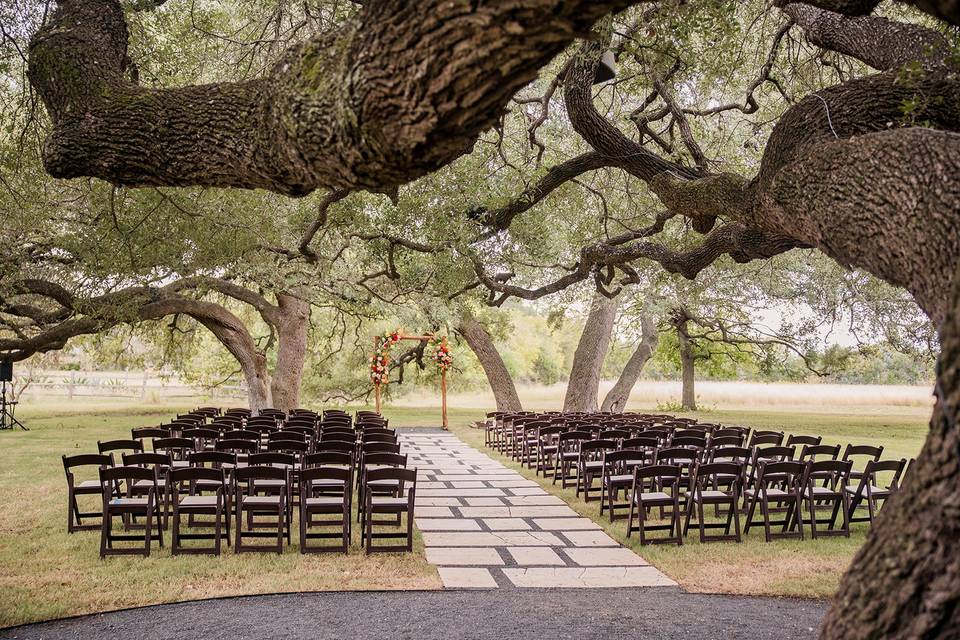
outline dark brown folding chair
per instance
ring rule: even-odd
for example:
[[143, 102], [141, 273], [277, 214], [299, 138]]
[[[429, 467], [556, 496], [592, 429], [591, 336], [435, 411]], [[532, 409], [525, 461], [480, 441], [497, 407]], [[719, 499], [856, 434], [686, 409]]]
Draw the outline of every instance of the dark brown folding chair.
[[[101, 529], [100, 557], [104, 558], [108, 555], [138, 555], [149, 556], [155, 531], [160, 548], [163, 548], [163, 534], [161, 526], [159, 508], [159, 498], [160, 492], [155, 469], [136, 466], [120, 466], [118, 467], [103, 467], [99, 471], [103, 501], [103, 515]], [[126, 533], [120, 534], [113, 534], [113, 518], [118, 516], [125, 520], [138, 516], [144, 517], [146, 521], [142, 535]], [[114, 548], [114, 542], [135, 542], [143, 542], [143, 548]], [[140, 495], [135, 495], [133, 489], [139, 483], [147, 483], [150, 487]], [[119, 495], [114, 495], [115, 489]]]
[[143, 443], [139, 440], [127, 439], [117, 439], [119, 440], [101, 441], [97, 441], [98, 451], [101, 454], [107, 454], [117, 452], [120, 454], [124, 452], [141, 453], [144, 451]]
[[[287, 500], [289, 490], [285, 488], [267, 495], [258, 495], [256, 489], [257, 483], [272, 481], [288, 483], [289, 470], [281, 467], [256, 465], [237, 468], [234, 472], [236, 522], [234, 549], [236, 553], [247, 552], [275, 552], [279, 554], [283, 552], [283, 541], [286, 534], [288, 544], [290, 539], [289, 523], [286, 517], [288, 509]], [[252, 521], [257, 516], [268, 516], [275, 517], [276, 533], [264, 530], [263, 524], [244, 530], [244, 514]], [[271, 538], [276, 535], [276, 545], [260, 545], [244, 542], [244, 538]]]
[[567, 480], [576, 480], [579, 467], [579, 449], [582, 442], [592, 440], [593, 436], [592, 432], [582, 429], [560, 433], [557, 439], [557, 459], [554, 470], [553, 479], [553, 485], [560, 477], [562, 488], [567, 488]]
[[[640, 544], [672, 544], [683, 545], [679, 486], [682, 480], [682, 471], [679, 466], [655, 464], [650, 466], [635, 468], [630, 503], [627, 531], [627, 538], [634, 531], [639, 531]], [[670, 521], [666, 524], [647, 524], [648, 510], [660, 507], [662, 513], [665, 509]], [[667, 531], [670, 535], [664, 537], [648, 538], [646, 534], [653, 531]]]
[[[157, 452], [146, 452], [142, 453], [122, 453], [122, 463], [126, 466], [136, 466], [153, 469], [156, 473], [157, 482], [142, 480], [133, 484], [129, 491], [129, 496], [143, 496], [156, 485], [158, 491], [157, 498], [157, 505], [162, 517], [162, 527], [166, 531], [170, 512], [170, 503], [169, 490], [166, 483], [167, 473], [171, 466], [171, 459], [168, 454]], [[132, 529], [135, 525], [131, 522], [127, 522], [127, 527]]]
[[[172, 555], [185, 554], [207, 554], [220, 555], [221, 539], [225, 532], [228, 545], [230, 536], [230, 493], [223, 468], [188, 467], [176, 469], [171, 469], [168, 473], [167, 482], [172, 504], [172, 515], [173, 519], [171, 549]], [[190, 517], [189, 526], [195, 529], [202, 525], [193, 516], [202, 515], [214, 515], [213, 523], [203, 522], [213, 528], [213, 533], [201, 533], [197, 532], [181, 533], [181, 514]], [[181, 544], [185, 540], [214, 540], [213, 547], [186, 547]], [[209, 492], [214, 485], [217, 485], [212, 495], [203, 495], [201, 491]]]
[[576, 494], [578, 498], [582, 491], [585, 503], [591, 501], [590, 492], [593, 488], [593, 482], [596, 477], [602, 476], [604, 467], [603, 456], [604, 452], [617, 450], [618, 441], [610, 439], [598, 439], [594, 440], [583, 441], [579, 448]]
[[[605, 451], [603, 457], [603, 470], [601, 480], [601, 497], [600, 514], [602, 515], [605, 508], [609, 509], [609, 517], [611, 522], [615, 521], [617, 510], [629, 509], [629, 498], [630, 490], [633, 484], [633, 469], [650, 463], [652, 459], [652, 451], [646, 451], [639, 449], [622, 449], [613, 451]], [[624, 493], [624, 501], [619, 501], [620, 493]]]
[[[103, 486], [100, 480], [91, 478], [77, 481], [76, 470], [82, 467], [92, 467], [97, 469], [113, 467], [113, 458], [108, 454], [81, 454], [70, 456], [61, 456], [68, 486], [68, 518], [67, 529], [68, 533], [84, 530], [96, 530], [101, 528], [103, 522], [99, 521], [95, 524], [83, 524], [83, 518], [93, 518], [102, 519], [102, 496]], [[97, 496], [98, 511], [81, 512], [77, 496]], [[88, 474], [93, 475], [92, 471]]]
[[[693, 513], [696, 512], [700, 543], [711, 541], [731, 541], [742, 542], [739, 514], [739, 504], [743, 473], [743, 464], [735, 462], [717, 462], [697, 465], [694, 469], [691, 489], [688, 495], [683, 533], [687, 534]], [[714, 505], [715, 510], [722, 506], [727, 506], [727, 517], [725, 522], [705, 522], [704, 505]], [[716, 535], [706, 535], [706, 529], [722, 529], [724, 533]], [[734, 526], [734, 534], [730, 533], [731, 524]]]
[[[396, 482], [386, 479], [380, 480], [369, 486], [367, 475], [369, 471], [386, 468], [405, 468], [407, 463], [407, 456], [404, 454], [383, 452], [385, 453], [365, 453], [359, 472], [358, 487], [358, 496], [365, 496], [368, 491], [375, 495], [395, 495]], [[358, 523], [363, 521], [366, 502], [361, 499], [358, 512]]]
[[[351, 535], [352, 468], [321, 466], [301, 469], [300, 475], [300, 553], [337, 551], [348, 553]], [[340, 545], [309, 545], [308, 541], [314, 539], [332, 539], [340, 539]], [[340, 531], [310, 531], [314, 528], [328, 528], [339, 527]], [[314, 516], [334, 516], [340, 516], [335, 519], [326, 519], [316, 520]]]
[[[366, 553], [380, 552], [413, 551], [413, 527], [417, 470], [396, 467], [390, 468], [369, 469], [366, 473], [364, 500], [364, 533]], [[405, 545], [373, 546], [373, 539], [405, 538]], [[402, 528], [402, 517], [406, 515], [406, 532], [386, 531], [374, 531], [374, 527], [388, 526]], [[392, 485], [393, 489], [390, 495], [382, 495], [375, 488]], [[396, 516], [396, 520], [376, 520], [376, 514], [391, 514]]]
[[[816, 460], [811, 459], [807, 468], [806, 477], [803, 482], [804, 498], [809, 513], [812, 538], [830, 535], [842, 535], [846, 537], [850, 536], [849, 519], [849, 495], [846, 490], [852, 465], [851, 461], [840, 461], [832, 459]], [[819, 519], [816, 511], [824, 506], [832, 510], [829, 518]], [[802, 516], [802, 510], [797, 510], [798, 525], [803, 526], [806, 522]], [[842, 525], [839, 530], [835, 529], [837, 518], [842, 513]], [[827, 530], [817, 530], [817, 524], [827, 524]]]
[[[850, 483], [845, 487], [850, 499], [849, 504], [849, 522], [861, 522], [868, 521], [872, 523], [880, 507], [880, 503], [885, 501], [899, 489], [901, 477], [906, 464], [905, 458], [899, 460], [877, 461], [869, 460], [858, 480], [853, 481], [853, 471], [850, 475]], [[865, 500], [868, 511], [868, 516], [857, 516], [856, 511]], [[885, 482], [881, 481], [880, 474], [884, 474], [890, 480]]]
[[[767, 543], [776, 538], [805, 538], [802, 526], [794, 531], [789, 531], [796, 511], [802, 508], [802, 482], [805, 476], [807, 464], [789, 460], [780, 462], [772, 461], [759, 463], [759, 470], [754, 485], [744, 491], [745, 498], [749, 501], [744, 533], [748, 533], [752, 525], [756, 524], [754, 517], [757, 507], [760, 507]], [[774, 504], [782, 510], [784, 506], [786, 512], [782, 521], [772, 521], [771, 514]], [[781, 525], [783, 529], [779, 532], [772, 532], [772, 525]]]

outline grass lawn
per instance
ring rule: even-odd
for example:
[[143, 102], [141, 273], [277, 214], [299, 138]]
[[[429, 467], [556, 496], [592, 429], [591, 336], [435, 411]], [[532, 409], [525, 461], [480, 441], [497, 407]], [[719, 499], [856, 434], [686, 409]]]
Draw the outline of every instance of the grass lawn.
[[[168, 548], [145, 559], [135, 557], [98, 559], [98, 532], [65, 533], [66, 490], [60, 455], [95, 451], [95, 441], [128, 436], [131, 427], [155, 424], [188, 407], [167, 403], [151, 404], [129, 401], [83, 401], [70, 403], [29, 403], [20, 414], [32, 431], [0, 432], [4, 463], [0, 469], [0, 619], [0, 626], [141, 605], [222, 596], [289, 591], [440, 588], [436, 570], [426, 562], [418, 534], [413, 554], [381, 554], [367, 558], [360, 548], [358, 529], [350, 555], [301, 556], [294, 547], [281, 555], [235, 554], [228, 548], [221, 557], [193, 556], [170, 557]], [[587, 504], [547, 482], [546, 488], [567, 500], [573, 508], [603, 524], [611, 535], [633, 548], [689, 590], [696, 591], [825, 597], [834, 592], [838, 579], [864, 538], [865, 527], [857, 527], [853, 538], [765, 544], [759, 534], [752, 532], [747, 542], [700, 545], [692, 535], [683, 547], [639, 547], [625, 538], [625, 519], [612, 526], [598, 515], [598, 502]], [[884, 444], [893, 456], [916, 456], [926, 432], [927, 409], [912, 407], [890, 407], [856, 413], [711, 410], [700, 415], [706, 420], [820, 434], [829, 442], [863, 441]], [[394, 426], [427, 426], [440, 424], [436, 407], [387, 407], [384, 412]], [[482, 450], [483, 433], [467, 426], [484, 415], [485, 409], [450, 409], [451, 428], [467, 442]], [[520, 469], [525, 476], [534, 478], [532, 471]]]
[[[64, 406], [46, 405], [42, 410], [26, 410], [20, 415], [31, 431], [0, 432], [3, 465], [0, 469], [0, 574], [0, 626], [141, 605], [231, 595], [296, 591], [390, 589], [429, 589], [441, 587], [435, 568], [426, 562], [419, 534], [412, 554], [377, 554], [367, 557], [360, 546], [359, 526], [354, 528], [354, 547], [349, 555], [334, 554], [302, 555], [297, 551], [297, 528], [293, 529], [293, 546], [282, 554], [236, 554], [225, 545], [222, 557], [169, 555], [169, 531], [165, 532], [165, 550], [153, 552], [150, 558], [128, 557], [99, 558], [99, 531], [66, 534], [66, 484], [60, 455], [96, 451], [96, 441], [130, 436], [130, 427], [157, 424], [184, 407], [154, 405], [135, 410], [134, 405], [101, 402]], [[435, 411], [402, 410], [390, 413], [396, 424], [431, 424]]]
[[[636, 533], [626, 538], [626, 516], [611, 524], [606, 514], [601, 518], [597, 499], [587, 503], [576, 497], [574, 487], [564, 490], [507, 458], [483, 447], [483, 431], [454, 424], [453, 429], [459, 437], [531, 479], [539, 481], [547, 490], [567, 501], [573, 509], [602, 525], [609, 535], [634, 550], [679, 583], [686, 590], [700, 592], [826, 598], [834, 593], [841, 577], [864, 540], [869, 526], [865, 523], [853, 524], [851, 538], [832, 537], [819, 539], [764, 541], [762, 527], [753, 528], [741, 544], [730, 542], [701, 544], [693, 526], [682, 546], [652, 545], [640, 547]], [[714, 410], [699, 415], [705, 421], [784, 430], [788, 432], [823, 436], [825, 444], [842, 443], [883, 444], [886, 457], [915, 457], [926, 437], [928, 413], [924, 408], [888, 408], [883, 411], [867, 411], [854, 414], [837, 412], [791, 412], [751, 410]]]

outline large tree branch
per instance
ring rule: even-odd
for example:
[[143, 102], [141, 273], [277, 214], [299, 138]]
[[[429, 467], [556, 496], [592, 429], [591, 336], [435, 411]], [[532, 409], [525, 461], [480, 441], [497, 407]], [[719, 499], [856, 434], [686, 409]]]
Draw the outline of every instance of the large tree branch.
[[783, 6], [783, 11], [802, 27], [809, 41], [817, 46], [851, 56], [880, 71], [897, 68], [914, 61], [933, 66], [942, 64], [950, 49], [946, 39], [939, 33], [921, 25], [894, 21], [881, 17], [867, 15], [856, 17], [851, 17], [802, 3], [790, 3]]
[[541, 68], [603, 15], [641, 0], [547, 0], [476, 2], [464, 0], [385, 0], [368, 3], [336, 33], [316, 37], [291, 48], [266, 77], [257, 80], [158, 90], [140, 87], [126, 80], [128, 32], [119, 0], [62, 0], [56, 12], [31, 41], [29, 74], [55, 125], [43, 151], [46, 169], [56, 177], [95, 176], [123, 185], [204, 185], [263, 188], [289, 195], [303, 195], [321, 187], [388, 191], [449, 163], [470, 149], [479, 133], [493, 125], [504, 106]]

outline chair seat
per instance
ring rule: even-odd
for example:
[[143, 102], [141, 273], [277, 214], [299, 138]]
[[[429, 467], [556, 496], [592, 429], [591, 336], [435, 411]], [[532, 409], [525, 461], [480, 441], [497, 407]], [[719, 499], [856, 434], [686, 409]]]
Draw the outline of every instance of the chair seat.
[[381, 480], [367, 481], [367, 486], [380, 490], [391, 488], [396, 488], [400, 484], [398, 480], [386, 479]]
[[372, 503], [373, 507], [382, 506], [399, 507], [408, 505], [408, 501], [407, 497], [399, 497], [373, 496], [372, 499]]
[[[144, 489], [152, 487], [154, 483], [150, 480], [137, 480], [134, 485], [135, 488], [140, 489]], [[165, 486], [165, 478], [159, 478], [157, 481], [157, 486], [161, 488]]]
[[672, 501], [673, 498], [665, 492], [661, 492], [645, 492], [638, 494], [638, 499], [640, 502], [659, 501]]
[[74, 487], [76, 489], [94, 489], [101, 490], [102, 486], [100, 482], [96, 480], [86, 480], [75, 484]]
[[558, 448], [556, 445], [547, 445], [541, 447], [541, 450], [547, 453], [549, 453], [556, 452]]
[[305, 504], [308, 507], [335, 506], [342, 506], [344, 503], [343, 498], [339, 497], [314, 497], [306, 499]]
[[179, 502], [180, 507], [216, 507], [218, 503], [218, 496], [189, 495], [181, 498]]
[[576, 460], [580, 457], [578, 452], [565, 452], [563, 453], [562, 454], [562, 458], [566, 460]]
[[243, 501], [244, 505], [253, 506], [278, 506], [282, 496], [244, 496]]
[[633, 480], [633, 474], [623, 474], [621, 475], [611, 475], [606, 477], [606, 483], [613, 485], [618, 485], [631, 484]]
[[815, 486], [808, 489], [807, 494], [809, 495], [811, 494], [815, 496], [836, 496], [838, 492], [826, 487], [819, 486]]
[[[885, 498], [892, 494], [892, 491], [875, 486], [870, 486], [870, 491], [873, 497], [878, 498], [876, 497]], [[845, 489], [850, 494], [856, 495], [859, 485], [847, 485]], [[866, 487], [862, 495], [866, 497], [867, 494]]]
[[185, 468], [190, 466], [190, 462], [187, 460], [174, 460], [171, 464], [172, 467], [177, 468]]
[[337, 479], [316, 479], [310, 482], [311, 487], [324, 488], [328, 487], [339, 488], [345, 486], [345, 481]]
[[[767, 496], [771, 498], [791, 497], [793, 494], [789, 492], [779, 489], [775, 488], [769, 488], [766, 492]], [[760, 493], [760, 491], [755, 489], [749, 489], [745, 491], [745, 494], [751, 497]]]
[[603, 468], [603, 461], [587, 461], [584, 465], [585, 468], [591, 470], [597, 470]]
[[113, 498], [109, 504], [113, 506], [141, 506], [146, 507], [148, 499], [146, 498]]
[[725, 499], [732, 498], [732, 494], [721, 490], [702, 490], [699, 495], [705, 500], [718, 499]]
[[263, 479], [261, 480], [255, 480], [254, 484], [255, 488], [260, 489], [264, 488], [268, 489], [285, 488], [287, 484], [286, 480], [276, 479]]

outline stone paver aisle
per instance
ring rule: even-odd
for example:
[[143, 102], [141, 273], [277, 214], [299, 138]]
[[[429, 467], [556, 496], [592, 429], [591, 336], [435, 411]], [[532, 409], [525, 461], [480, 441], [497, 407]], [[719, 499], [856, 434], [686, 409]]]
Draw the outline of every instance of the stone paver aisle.
[[590, 519], [582, 517], [559, 498], [549, 494], [537, 484], [468, 445], [452, 434], [441, 432], [400, 432], [400, 439], [404, 452], [408, 454], [408, 467], [418, 469], [415, 521], [423, 536], [428, 561], [436, 565], [444, 585], [450, 588], [540, 587], [629, 587], [676, 586], [674, 582], [632, 551], [621, 546]]

